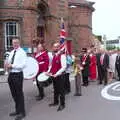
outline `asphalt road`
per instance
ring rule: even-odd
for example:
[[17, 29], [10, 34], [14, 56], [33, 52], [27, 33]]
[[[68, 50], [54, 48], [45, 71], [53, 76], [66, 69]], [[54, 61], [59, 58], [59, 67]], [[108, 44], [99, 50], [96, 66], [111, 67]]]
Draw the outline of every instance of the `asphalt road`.
[[[26, 111], [27, 115], [25, 119], [26, 120], [120, 120], [120, 101], [108, 100], [102, 97], [101, 94], [101, 90], [105, 87], [102, 85], [97, 85], [97, 83], [95, 82], [89, 83], [91, 84], [87, 87], [82, 87], [82, 96], [80, 97], [75, 97], [74, 94], [74, 81], [71, 81], [72, 92], [68, 95], [66, 97], [66, 107], [63, 111], [59, 112], [57, 112], [57, 107], [55, 107], [51, 108], [47, 105], [52, 102], [53, 98], [53, 93], [52, 86], [49, 86], [49, 87], [45, 89], [45, 96], [44, 100], [40, 101], [39, 102], [35, 100], [35, 97], [37, 93], [37, 89], [36, 88], [32, 83], [32, 81], [25, 81], [24, 84], [25, 103], [26, 107]], [[14, 111], [14, 103], [11, 96], [8, 85], [7, 83], [0, 83], [0, 120], [14, 120], [14, 117], [9, 117], [9, 113], [12, 111]]]

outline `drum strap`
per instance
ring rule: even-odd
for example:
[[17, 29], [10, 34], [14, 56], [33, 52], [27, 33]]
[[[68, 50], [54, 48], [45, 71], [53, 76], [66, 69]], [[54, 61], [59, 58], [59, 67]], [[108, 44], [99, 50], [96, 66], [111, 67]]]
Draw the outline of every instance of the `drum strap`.
[[36, 58], [37, 58], [46, 52], [46, 51], [38, 53], [37, 53], [35, 57]]

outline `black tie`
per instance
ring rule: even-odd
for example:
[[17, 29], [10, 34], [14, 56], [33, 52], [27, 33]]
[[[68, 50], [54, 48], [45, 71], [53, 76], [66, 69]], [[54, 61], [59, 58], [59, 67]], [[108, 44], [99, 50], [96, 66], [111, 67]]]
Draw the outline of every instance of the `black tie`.
[[14, 62], [15, 57], [16, 53], [16, 50], [14, 50], [14, 53], [11, 60], [11, 64], [15, 63]]

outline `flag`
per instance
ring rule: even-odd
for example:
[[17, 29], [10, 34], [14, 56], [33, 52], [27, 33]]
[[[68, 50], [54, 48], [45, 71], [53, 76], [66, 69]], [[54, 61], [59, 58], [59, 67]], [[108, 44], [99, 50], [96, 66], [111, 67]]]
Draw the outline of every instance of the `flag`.
[[60, 44], [63, 44], [65, 42], [66, 34], [64, 23], [63, 19], [61, 19], [61, 25], [60, 38]]
[[64, 23], [64, 21], [62, 17], [61, 19], [61, 24], [60, 37], [60, 51], [65, 51], [66, 53], [66, 41], [65, 43], [66, 33]]

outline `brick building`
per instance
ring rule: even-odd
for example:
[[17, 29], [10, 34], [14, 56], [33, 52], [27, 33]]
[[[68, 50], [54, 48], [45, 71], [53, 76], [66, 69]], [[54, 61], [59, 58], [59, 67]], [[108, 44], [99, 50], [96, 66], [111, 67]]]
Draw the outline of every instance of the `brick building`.
[[68, 37], [74, 38], [72, 42], [73, 46], [73, 51], [79, 52], [77, 51], [79, 51], [81, 47], [88, 47], [91, 43], [92, 45], [90, 38], [92, 34], [92, 13], [94, 10], [93, 6], [94, 2], [89, 2], [85, 0], [0, 0], [0, 48], [1, 56], [3, 55], [3, 51], [9, 50], [11, 47], [11, 41], [12, 37], [17, 36], [21, 37], [21, 42], [23, 47], [27, 47], [31, 48], [35, 40], [36, 41], [40, 41], [45, 42], [48, 48], [50, 48], [51, 44], [58, 39], [60, 38], [58, 38], [60, 31], [60, 18], [63, 17], [65, 22], [65, 28], [68, 33]]

